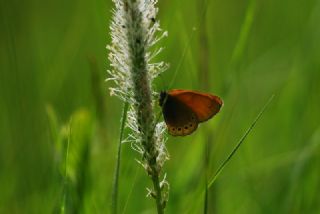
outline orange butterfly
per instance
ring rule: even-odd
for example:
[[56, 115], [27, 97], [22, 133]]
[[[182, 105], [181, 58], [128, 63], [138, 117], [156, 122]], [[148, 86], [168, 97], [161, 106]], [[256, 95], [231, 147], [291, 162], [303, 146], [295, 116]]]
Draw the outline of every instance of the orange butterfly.
[[160, 92], [159, 104], [162, 108], [162, 112], [168, 129], [169, 134], [176, 136], [183, 136], [188, 135], [194, 132], [197, 128], [199, 123], [204, 122], [208, 120], [218, 113], [220, 109], [224, 102], [217, 96], [206, 93], [203, 93], [190, 90], [185, 90], [175, 89], [167, 92]]

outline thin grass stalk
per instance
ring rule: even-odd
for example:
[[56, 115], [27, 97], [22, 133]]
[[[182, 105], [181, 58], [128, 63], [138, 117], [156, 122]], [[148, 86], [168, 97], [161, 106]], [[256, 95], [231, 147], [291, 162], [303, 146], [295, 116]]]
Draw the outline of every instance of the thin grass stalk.
[[72, 117], [69, 123], [68, 137], [66, 146], [65, 151], [64, 167], [63, 184], [63, 191], [61, 203], [60, 208], [60, 213], [62, 214], [66, 213], [66, 208], [68, 193], [69, 186], [68, 185], [69, 183], [68, 178], [67, 171], [69, 152], [69, 147], [71, 139]]
[[245, 14], [245, 18], [242, 24], [239, 36], [233, 51], [230, 64], [231, 68], [231, 70], [236, 69], [237, 69], [240, 64], [241, 58], [243, 58], [243, 55], [245, 51], [245, 49], [247, 45], [254, 19], [256, 7], [256, 0], [250, 0]]
[[112, 197], [111, 204], [111, 213], [113, 214], [117, 214], [118, 208], [117, 203], [118, 205], [118, 201], [119, 181], [120, 170], [121, 158], [121, 147], [123, 139], [125, 126], [127, 116], [128, 106], [129, 106], [127, 102], [125, 102], [123, 107], [121, 120], [120, 131], [118, 146], [117, 150], [116, 163], [113, 181]]
[[232, 158], [238, 150], [245, 140], [246, 138], [253, 129], [256, 124], [263, 114], [268, 106], [270, 104], [274, 97], [274, 95], [272, 95], [267, 102], [262, 108], [261, 110], [255, 119], [250, 126], [246, 131], [242, 137], [240, 139], [236, 145], [228, 156], [222, 163], [210, 181], [208, 185], [208, 189], [211, 187], [218, 177], [227, 164], [229, 163]]
[[[210, 54], [208, 38], [207, 31], [207, 24], [206, 19], [207, 11], [209, 4], [209, 0], [197, 1], [197, 5], [199, 12], [199, 27], [198, 25], [199, 31], [199, 54], [198, 61], [200, 73], [199, 72], [198, 81], [201, 83], [202, 87], [205, 91], [209, 91], [210, 87], [210, 73], [209, 69], [210, 65]], [[205, 129], [205, 133], [206, 138], [205, 140], [203, 153], [204, 161], [203, 165], [204, 169], [204, 174], [205, 180], [204, 178], [205, 186], [204, 184], [205, 192], [204, 190], [203, 210], [203, 214], [207, 214], [210, 207], [215, 207], [216, 201], [214, 195], [210, 201], [210, 206], [208, 203], [209, 192], [207, 186], [208, 178], [208, 171], [210, 158], [210, 144], [212, 140], [213, 136], [212, 130]]]
[[204, 204], [203, 213], [206, 214], [208, 213], [208, 197], [209, 193], [208, 188], [208, 179], [209, 157], [209, 144], [208, 139], [205, 144], [204, 154], [205, 159], [204, 162], [205, 180], [205, 184], [204, 189], [205, 187], [204, 198]]

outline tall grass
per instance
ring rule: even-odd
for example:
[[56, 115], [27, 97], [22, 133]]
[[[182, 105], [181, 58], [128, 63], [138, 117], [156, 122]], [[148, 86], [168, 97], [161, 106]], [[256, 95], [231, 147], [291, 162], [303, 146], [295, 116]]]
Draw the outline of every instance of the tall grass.
[[[138, 161], [151, 179], [153, 184], [153, 189], [148, 189], [148, 195], [155, 199], [158, 214], [163, 214], [168, 198], [168, 183], [165, 179], [161, 180], [161, 174], [164, 163], [167, 159], [167, 153], [165, 144], [164, 131], [164, 124], [157, 121], [155, 115], [155, 102], [153, 101], [154, 93], [152, 87], [152, 82], [166, 67], [163, 62], [157, 63], [150, 62], [162, 49], [152, 51], [150, 48], [165, 35], [158, 37], [157, 31], [160, 31], [159, 23], [156, 19], [157, 9], [155, 6], [156, 1], [114, 0], [115, 8], [113, 12], [113, 20], [110, 27], [112, 42], [107, 48], [110, 50], [109, 57], [113, 70], [109, 70], [110, 78], [116, 84], [116, 88], [111, 88], [111, 93], [116, 95], [130, 106], [127, 126], [131, 129], [131, 133], [127, 139], [132, 145], [132, 148], [141, 154], [141, 161]], [[118, 164], [120, 160], [118, 156], [115, 184], [117, 186], [117, 174], [119, 170]], [[115, 185], [113, 194], [116, 198], [117, 188]], [[123, 128], [122, 126], [120, 136], [122, 144], [122, 138]], [[114, 210], [116, 214], [116, 204], [114, 204]], [[119, 147], [119, 153], [121, 148]]]
[[113, 185], [111, 207], [111, 213], [117, 214], [115, 213], [119, 212], [117, 210], [118, 206], [118, 197], [119, 185], [119, 181], [121, 161], [121, 151], [124, 134], [125, 125], [127, 117], [128, 107], [129, 106], [127, 102], [126, 102], [123, 107], [123, 110], [121, 118], [120, 134], [119, 139], [117, 152], [116, 159], [116, 163], [114, 175]]
[[[223, 98], [225, 105], [217, 117], [200, 126], [195, 134], [181, 138], [173, 138], [169, 136], [166, 145], [170, 154], [170, 161], [162, 168], [170, 182], [170, 196], [165, 209], [166, 213], [252, 213], [319, 213], [320, 203], [318, 195], [320, 187], [319, 122], [320, 60], [320, 0], [218, 1], [208, 1], [205, 18], [198, 26], [204, 2], [192, 0], [162, 0], [157, 3], [160, 9], [156, 21], [161, 21], [161, 26], [169, 32], [169, 36], [155, 45], [155, 49], [165, 46], [162, 52], [152, 60], [170, 62], [171, 69], [162, 75], [163, 82], [174, 88], [195, 89], [215, 93]], [[67, 189], [64, 212], [72, 212], [72, 206], [76, 206], [77, 213], [109, 213], [119, 136], [120, 119], [122, 114], [122, 101], [110, 96], [106, 88], [115, 84], [102, 82], [106, 75], [105, 68], [111, 69], [104, 46], [111, 43], [107, 28], [114, 6], [112, 1], [39, 1], [35, 0], [19, 1], [13, 0], [0, 3], [0, 127], [0, 213], [59, 213], [63, 200], [64, 157], [69, 137]], [[154, 200], [145, 197], [148, 192], [147, 187], [152, 190], [152, 182], [143, 169], [135, 160], [142, 161], [141, 154], [132, 151], [131, 142], [121, 144], [121, 162], [118, 195], [118, 213], [152, 213], [156, 210]], [[216, 171], [229, 155], [269, 95], [275, 92], [277, 96], [241, 146], [204, 195], [204, 183], [210, 182]], [[163, 83], [152, 83], [153, 88], [163, 89]], [[131, 134], [127, 127], [124, 134]], [[205, 170], [209, 177], [205, 182]], [[204, 157], [208, 152], [208, 160]], [[174, 83], [170, 84], [175, 75]], [[87, 56], [91, 59], [90, 65]]]

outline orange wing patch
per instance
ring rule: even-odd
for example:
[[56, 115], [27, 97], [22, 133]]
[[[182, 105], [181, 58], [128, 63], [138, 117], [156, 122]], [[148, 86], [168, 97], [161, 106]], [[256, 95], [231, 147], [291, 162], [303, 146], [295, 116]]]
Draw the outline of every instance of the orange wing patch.
[[168, 92], [170, 96], [174, 97], [183, 103], [191, 109], [196, 115], [199, 122], [203, 122], [211, 118], [216, 114], [218, 113], [220, 109], [223, 104], [222, 100], [217, 96], [205, 93], [198, 92], [187, 90], [180, 90], [176, 89]]

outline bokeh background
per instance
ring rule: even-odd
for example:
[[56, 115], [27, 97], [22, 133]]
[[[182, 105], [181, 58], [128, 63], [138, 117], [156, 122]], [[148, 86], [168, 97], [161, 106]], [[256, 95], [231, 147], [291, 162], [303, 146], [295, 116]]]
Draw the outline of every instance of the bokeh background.
[[[170, 159], [166, 164], [164, 170], [171, 185], [167, 213], [204, 213], [204, 190], [206, 178], [210, 178], [230, 152], [272, 94], [275, 98], [245, 142], [209, 190], [208, 213], [320, 213], [320, 207], [320, 0], [271, 0], [267, 1], [251, 0], [183, 0], [159, 0], [159, 19], [163, 29], [169, 31], [169, 36], [157, 44], [166, 48], [156, 59], [170, 63], [170, 69], [164, 73], [155, 86], [157, 91], [169, 88], [167, 83], [173, 80], [172, 88], [190, 89], [210, 92], [219, 95], [224, 101], [224, 107], [215, 118], [200, 126], [193, 135], [178, 138], [170, 137], [167, 143]], [[70, 213], [109, 213], [113, 174], [115, 165], [122, 104], [116, 97], [110, 97], [107, 89], [111, 83], [106, 83], [108, 64], [106, 46], [110, 40], [108, 25], [111, 20], [112, 0], [79, 1], [1, 0], [0, 69], [0, 213], [59, 213], [65, 198], [65, 212]], [[151, 186], [150, 180], [136, 160], [140, 157], [131, 149], [129, 144], [123, 144], [120, 176], [119, 213], [155, 213], [154, 200], [146, 198], [147, 188]], [[69, 154], [65, 163], [67, 149]]]

